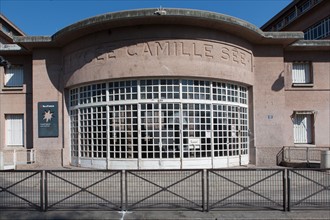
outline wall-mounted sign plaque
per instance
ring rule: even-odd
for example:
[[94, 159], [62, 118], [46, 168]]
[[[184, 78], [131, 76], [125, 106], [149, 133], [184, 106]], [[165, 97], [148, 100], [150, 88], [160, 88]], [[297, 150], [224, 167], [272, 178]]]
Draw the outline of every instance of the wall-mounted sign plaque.
[[41, 137], [58, 137], [58, 102], [39, 102], [38, 105], [38, 136]]

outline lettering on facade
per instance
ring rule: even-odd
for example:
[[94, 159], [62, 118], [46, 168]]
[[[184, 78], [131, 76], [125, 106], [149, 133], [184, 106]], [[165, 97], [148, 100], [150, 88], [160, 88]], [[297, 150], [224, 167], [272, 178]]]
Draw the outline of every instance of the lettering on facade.
[[252, 55], [250, 52], [234, 46], [221, 43], [195, 41], [189, 40], [180, 41], [168, 40], [166, 41], [158, 41], [139, 43], [128, 46], [121, 47], [116, 49], [114, 45], [104, 45], [98, 48], [94, 48], [88, 49], [71, 54], [65, 57], [65, 66], [68, 71], [80, 68], [87, 63], [102, 64], [113, 61], [120, 58], [149, 57], [178, 57], [196, 59], [201, 59], [212, 62], [222, 62], [231, 65], [236, 65], [251, 71], [252, 61]]

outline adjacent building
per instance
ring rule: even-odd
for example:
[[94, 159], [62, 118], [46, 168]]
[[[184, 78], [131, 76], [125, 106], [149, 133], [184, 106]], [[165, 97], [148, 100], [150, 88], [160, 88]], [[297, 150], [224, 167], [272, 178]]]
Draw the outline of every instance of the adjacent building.
[[[261, 29], [245, 21], [229, 16], [212, 12], [184, 9], [146, 9], [109, 13], [84, 20], [64, 28], [52, 36], [27, 36], [1, 14], [0, 54], [1, 58], [0, 75], [0, 150], [5, 153], [13, 150], [36, 154], [35, 164], [42, 167], [76, 166], [106, 169], [155, 169], [216, 168], [254, 164], [258, 166], [276, 166], [276, 156], [284, 146], [330, 147], [330, 127], [330, 40], [304, 40], [302, 29], [274, 30], [273, 26], [292, 9], [291, 3], [283, 12], [276, 16]], [[312, 9], [329, 7], [328, 1], [310, 1], [314, 3]], [[296, 28], [300, 18], [297, 13]]]
[[305, 40], [330, 39], [330, 5], [328, 1], [324, 0], [294, 0], [285, 8], [281, 11], [265, 24], [261, 28], [261, 30], [266, 31], [303, 31]]

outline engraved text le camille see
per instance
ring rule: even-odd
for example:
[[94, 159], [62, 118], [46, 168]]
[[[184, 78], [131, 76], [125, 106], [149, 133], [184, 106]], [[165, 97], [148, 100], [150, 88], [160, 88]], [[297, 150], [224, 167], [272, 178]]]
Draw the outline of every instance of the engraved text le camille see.
[[180, 57], [190, 57], [194, 59], [203, 59], [215, 62], [229, 62], [227, 64], [238, 65], [251, 71], [251, 63], [252, 57], [250, 53], [241, 49], [230, 45], [217, 43], [203, 43], [191, 41], [155, 41], [153, 42], [148, 42], [135, 44], [128, 46], [115, 49], [115, 45], [103, 45], [102, 47], [85, 50], [74, 53], [66, 57], [66, 68], [71, 69], [83, 65], [86, 63], [103, 63], [118, 58], [139, 57], [143, 56], [154, 57], [175, 56]]

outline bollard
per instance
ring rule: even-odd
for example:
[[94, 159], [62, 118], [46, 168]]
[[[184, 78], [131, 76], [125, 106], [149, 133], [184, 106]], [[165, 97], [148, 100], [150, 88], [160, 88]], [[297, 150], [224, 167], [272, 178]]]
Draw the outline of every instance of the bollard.
[[321, 151], [321, 157], [320, 168], [324, 169], [329, 168], [330, 168], [330, 151], [328, 150], [326, 151]]

